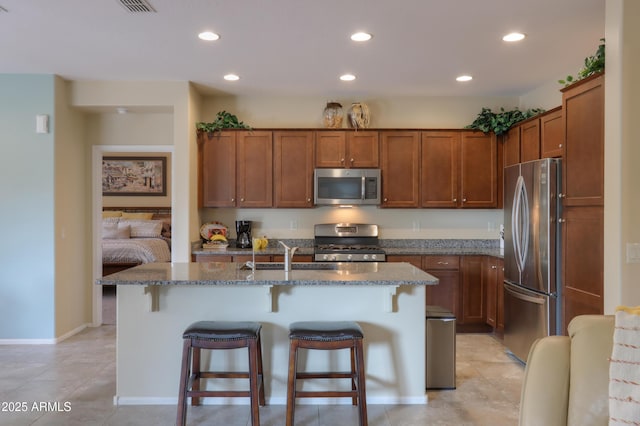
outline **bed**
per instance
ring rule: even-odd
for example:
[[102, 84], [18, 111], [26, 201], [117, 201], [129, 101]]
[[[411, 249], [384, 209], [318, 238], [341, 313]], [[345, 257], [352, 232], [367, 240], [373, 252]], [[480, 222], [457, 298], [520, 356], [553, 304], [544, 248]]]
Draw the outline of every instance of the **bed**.
[[147, 208], [104, 208], [103, 212], [102, 227], [102, 272], [104, 276], [130, 268], [144, 263], [159, 262], [171, 262], [171, 209]]

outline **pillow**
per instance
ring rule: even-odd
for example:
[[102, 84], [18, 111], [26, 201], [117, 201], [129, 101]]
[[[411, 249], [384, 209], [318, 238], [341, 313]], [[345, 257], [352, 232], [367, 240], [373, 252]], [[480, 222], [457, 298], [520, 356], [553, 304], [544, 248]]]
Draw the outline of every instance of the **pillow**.
[[133, 220], [121, 219], [119, 223], [131, 226], [131, 238], [160, 238], [162, 232], [163, 222], [155, 220]]
[[153, 219], [153, 217], [154, 213], [140, 213], [126, 212], [122, 212], [122, 218], [125, 219], [134, 219], [145, 220], [149, 220]]
[[130, 239], [131, 228], [129, 225], [113, 222], [115, 223], [103, 223], [102, 234], [103, 239]]
[[102, 217], [105, 218], [121, 217], [123, 213], [122, 211], [103, 211], [102, 213]]
[[103, 224], [108, 223], [117, 223], [120, 221], [120, 217], [108, 217], [102, 219]]
[[618, 307], [615, 316], [615, 324], [612, 354], [610, 360], [609, 385], [609, 410], [610, 424], [635, 424], [640, 417], [640, 376], [640, 306], [632, 308], [628, 307]]

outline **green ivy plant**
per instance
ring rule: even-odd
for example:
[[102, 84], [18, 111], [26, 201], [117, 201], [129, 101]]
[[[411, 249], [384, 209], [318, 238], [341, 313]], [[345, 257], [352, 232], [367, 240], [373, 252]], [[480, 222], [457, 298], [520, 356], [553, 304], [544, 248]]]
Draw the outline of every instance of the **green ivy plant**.
[[251, 129], [251, 127], [247, 125], [242, 121], [238, 121], [238, 117], [224, 110], [217, 113], [215, 121], [211, 122], [197, 122], [196, 127], [197, 131], [212, 133], [226, 129]]
[[598, 47], [594, 55], [586, 57], [584, 61], [584, 67], [580, 69], [576, 78], [569, 74], [565, 79], [558, 80], [558, 82], [566, 87], [589, 76], [605, 71], [605, 39], [603, 38], [599, 40], [602, 42]]
[[544, 112], [544, 109], [537, 108], [521, 111], [517, 108], [506, 112], [504, 108], [500, 108], [500, 112], [496, 113], [489, 108], [485, 108], [483, 107], [474, 122], [464, 128], [481, 130], [485, 133], [488, 133], [492, 131], [497, 135], [501, 135], [507, 131], [516, 123], [527, 119], [540, 113]]

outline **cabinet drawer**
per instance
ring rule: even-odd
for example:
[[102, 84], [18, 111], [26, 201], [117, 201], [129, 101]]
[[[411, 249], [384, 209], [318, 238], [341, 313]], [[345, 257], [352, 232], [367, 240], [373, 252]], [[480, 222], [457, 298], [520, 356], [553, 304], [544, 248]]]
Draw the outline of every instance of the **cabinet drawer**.
[[425, 256], [423, 269], [428, 270], [435, 270], [439, 269], [444, 270], [455, 270], [459, 269], [460, 260], [459, 256]]

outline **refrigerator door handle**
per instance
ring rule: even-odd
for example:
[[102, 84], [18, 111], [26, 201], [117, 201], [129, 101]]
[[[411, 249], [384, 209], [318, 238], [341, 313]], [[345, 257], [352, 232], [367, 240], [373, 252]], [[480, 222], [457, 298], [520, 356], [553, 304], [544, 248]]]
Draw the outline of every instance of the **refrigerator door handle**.
[[528, 252], [529, 228], [529, 210], [527, 192], [524, 178], [520, 175], [517, 180], [513, 198], [512, 215], [512, 223], [513, 233], [512, 237], [516, 264], [521, 273], [524, 269], [525, 263]]
[[504, 290], [514, 297], [525, 301], [541, 305], [545, 303], [544, 297], [538, 296], [531, 296], [519, 291], [513, 289], [512, 285], [504, 285]]

